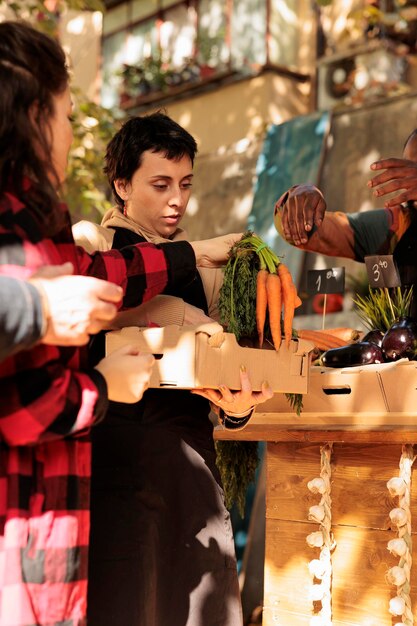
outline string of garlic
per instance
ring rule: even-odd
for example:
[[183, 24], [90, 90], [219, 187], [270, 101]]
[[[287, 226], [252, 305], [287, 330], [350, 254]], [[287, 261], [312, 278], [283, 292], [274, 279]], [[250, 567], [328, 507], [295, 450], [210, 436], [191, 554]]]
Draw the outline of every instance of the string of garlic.
[[309, 564], [309, 570], [313, 578], [321, 582], [312, 584], [310, 595], [312, 602], [321, 602], [321, 610], [310, 619], [310, 626], [332, 626], [331, 599], [331, 588], [332, 572], [331, 551], [335, 548], [335, 543], [331, 529], [331, 459], [333, 443], [328, 443], [320, 448], [321, 458], [321, 467], [320, 476], [308, 482], [307, 488], [314, 494], [319, 494], [321, 498], [319, 504], [311, 506], [309, 510], [308, 519], [319, 524], [320, 530], [310, 533], [305, 539], [310, 547], [320, 548], [320, 554], [318, 559], [313, 559]]
[[397, 622], [394, 626], [413, 626], [414, 622], [411, 605], [410, 588], [412, 557], [411, 516], [410, 502], [411, 484], [411, 470], [415, 458], [412, 445], [403, 445], [399, 468], [399, 476], [391, 478], [387, 483], [387, 487], [391, 496], [398, 497], [398, 506], [390, 511], [391, 522], [398, 528], [398, 538], [389, 541], [387, 547], [390, 552], [399, 557], [399, 564], [389, 569], [386, 575], [387, 583], [397, 586], [397, 594], [389, 601], [389, 612], [394, 616], [401, 616], [401, 622]]

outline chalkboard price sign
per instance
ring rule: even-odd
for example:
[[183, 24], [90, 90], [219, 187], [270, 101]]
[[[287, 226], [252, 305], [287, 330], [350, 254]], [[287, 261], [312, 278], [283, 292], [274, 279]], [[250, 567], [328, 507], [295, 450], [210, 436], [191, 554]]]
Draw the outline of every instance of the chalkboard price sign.
[[374, 255], [365, 257], [365, 265], [366, 265], [369, 282], [371, 288], [391, 288], [399, 286], [401, 283], [397, 268], [392, 255]]
[[330, 268], [322, 270], [309, 270], [307, 274], [307, 290], [310, 295], [317, 294], [327, 294], [344, 293], [345, 285], [345, 267], [339, 267], [337, 268]]

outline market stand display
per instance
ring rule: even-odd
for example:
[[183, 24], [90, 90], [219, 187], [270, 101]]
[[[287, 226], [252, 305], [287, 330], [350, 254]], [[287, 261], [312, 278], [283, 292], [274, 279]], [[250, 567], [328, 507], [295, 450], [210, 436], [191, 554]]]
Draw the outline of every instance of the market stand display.
[[413, 484], [414, 444], [417, 440], [417, 362], [404, 360], [398, 362], [341, 369], [311, 366], [308, 393], [303, 396], [303, 411], [298, 416], [290, 409], [283, 394], [277, 394], [269, 401], [260, 406], [245, 429], [232, 434], [220, 429], [216, 430], [216, 438], [266, 441], [266, 540], [263, 626], [337, 626], [376, 626], [411, 625], [416, 616], [417, 582], [412, 565], [412, 557], [417, 558], [417, 548], [412, 546], [413, 522], [417, 514], [417, 489]]

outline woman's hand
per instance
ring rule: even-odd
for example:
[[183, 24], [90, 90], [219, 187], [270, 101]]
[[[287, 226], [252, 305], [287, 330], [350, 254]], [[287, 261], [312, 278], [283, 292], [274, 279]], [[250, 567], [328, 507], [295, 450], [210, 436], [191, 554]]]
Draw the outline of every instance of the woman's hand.
[[395, 195], [384, 203], [384, 206], [388, 208], [394, 208], [408, 201], [417, 201], [417, 163], [411, 160], [396, 158], [390, 158], [377, 161], [370, 166], [373, 171], [385, 170], [368, 180], [368, 187], [374, 188], [373, 195], [379, 197], [393, 192]]
[[230, 249], [243, 235], [243, 233], [233, 233], [231, 234], [225, 235], [205, 240], [190, 242], [195, 254], [197, 266], [206, 267], [218, 267], [224, 265], [228, 258]]
[[220, 386], [218, 390], [214, 389], [196, 389], [191, 391], [196, 395], [199, 395], [209, 400], [215, 405], [223, 410], [227, 414], [237, 417], [243, 417], [249, 413], [256, 405], [266, 401], [273, 396], [273, 392], [267, 382], [262, 383], [262, 391], [253, 393], [249, 375], [245, 367], [241, 366], [240, 370], [241, 390], [233, 392], [224, 385]]
[[107, 327], [115, 317], [123, 295], [121, 287], [107, 281], [87, 276], [72, 275], [73, 267], [71, 263], [66, 263], [60, 266], [46, 266], [40, 269], [31, 277], [30, 281], [38, 290], [41, 296], [45, 321], [45, 333], [41, 339], [42, 343], [63, 346], [81, 346], [89, 342], [90, 334], [94, 334]]
[[140, 353], [139, 349], [132, 345], [126, 345], [113, 352], [98, 363], [95, 368], [101, 373], [106, 380], [109, 400], [118, 402], [129, 403], [134, 403], [140, 400], [148, 387], [153, 367], [155, 360], [152, 354], [146, 354]]

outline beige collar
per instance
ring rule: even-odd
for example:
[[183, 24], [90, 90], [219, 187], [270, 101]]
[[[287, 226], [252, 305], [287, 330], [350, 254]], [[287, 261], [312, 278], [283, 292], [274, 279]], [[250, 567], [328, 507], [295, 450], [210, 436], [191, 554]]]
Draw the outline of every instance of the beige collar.
[[186, 232], [182, 229], [178, 228], [172, 236], [168, 239], [159, 236], [149, 231], [148, 231], [139, 224], [123, 214], [118, 207], [113, 207], [106, 212], [101, 222], [101, 225], [107, 228], [113, 228], [118, 227], [127, 229], [143, 237], [148, 241], [154, 243], [163, 243], [175, 240], [186, 240]]

